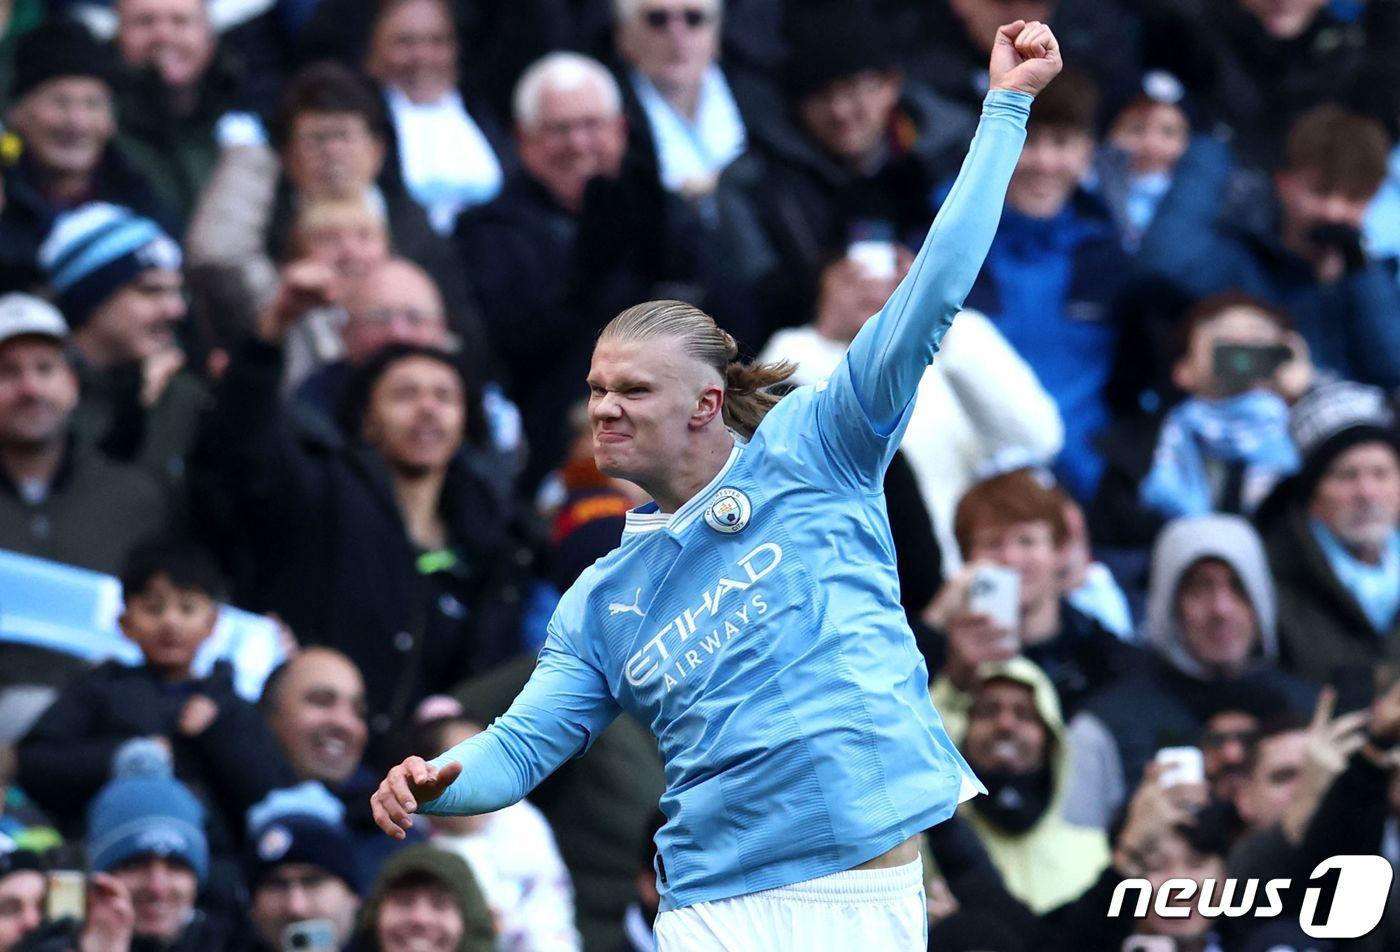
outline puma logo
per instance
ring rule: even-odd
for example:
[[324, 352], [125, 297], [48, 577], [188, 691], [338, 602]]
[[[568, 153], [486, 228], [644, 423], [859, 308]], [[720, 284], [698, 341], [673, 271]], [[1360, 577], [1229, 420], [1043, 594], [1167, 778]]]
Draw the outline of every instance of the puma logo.
[[645, 615], [639, 606], [641, 589], [637, 588], [633, 604], [613, 603], [609, 605], [610, 616], [625, 613], [634, 613], [639, 617], [645, 618]]

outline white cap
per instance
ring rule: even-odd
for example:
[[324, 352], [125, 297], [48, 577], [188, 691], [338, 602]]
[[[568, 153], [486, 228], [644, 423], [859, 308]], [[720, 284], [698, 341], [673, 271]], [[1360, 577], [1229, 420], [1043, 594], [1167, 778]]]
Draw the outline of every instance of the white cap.
[[32, 295], [16, 292], [0, 296], [0, 345], [18, 336], [35, 335], [45, 336], [60, 342], [66, 341], [68, 337], [68, 326], [58, 309], [47, 301]]

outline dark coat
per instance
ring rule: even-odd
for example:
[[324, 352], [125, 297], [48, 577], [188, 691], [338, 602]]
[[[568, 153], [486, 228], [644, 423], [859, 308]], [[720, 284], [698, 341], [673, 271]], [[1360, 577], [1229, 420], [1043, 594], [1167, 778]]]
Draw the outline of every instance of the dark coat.
[[9, 475], [0, 468], [0, 548], [110, 574], [118, 574], [132, 545], [165, 528], [170, 514], [163, 491], [148, 476], [135, 468], [110, 462], [96, 451], [72, 439], [45, 499], [33, 505], [25, 501]]
[[1326, 683], [1384, 661], [1400, 661], [1400, 617], [1387, 632], [1377, 632], [1352, 594], [1337, 578], [1309, 527], [1307, 513], [1296, 505], [1265, 529], [1264, 541], [1277, 588], [1279, 645], [1282, 665], [1289, 671]]
[[[211, 852], [229, 854], [240, 846], [246, 810], [274, 789], [292, 784], [292, 775], [258, 709], [234, 691], [231, 667], [221, 662], [209, 676], [172, 685], [164, 683], [151, 669], [108, 661], [67, 686], [22, 739], [17, 748], [18, 780], [25, 791], [66, 829], [82, 829], [86, 807], [111, 776], [113, 756], [122, 743], [138, 737], [161, 736], [172, 741], [175, 775], [205, 804]], [[183, 737], [176, 727], [184, 702], [197, 693], [210, 698], [219, 709], [215, 720], [197, 737]]]
[[347, 653], [365, 677], [373, 759], [387, 754], [386, 738], [424, 695], [445, 689], [462, 677], [511, 656], [519, 647], [519, 618], [530, 584], [530, 555], [508, 533], [508, 517], [485, 481], [472, 472], [460, 455], [449, 470], [439, 508], [457, 564], [446, 569], [419, 570], [419, 554], [407, 535], [384, 461], [366, 446], [320, 427], [303, 426], [277, 399], [282, 363], [279, 349], [250, 340], [228, 368], [202, 432], [196, 464], [229, 505], [241, 535], [230, 554], [244, 554], [242, 586], [249, 605], [278, 612], [304, 644], [325, 644]]

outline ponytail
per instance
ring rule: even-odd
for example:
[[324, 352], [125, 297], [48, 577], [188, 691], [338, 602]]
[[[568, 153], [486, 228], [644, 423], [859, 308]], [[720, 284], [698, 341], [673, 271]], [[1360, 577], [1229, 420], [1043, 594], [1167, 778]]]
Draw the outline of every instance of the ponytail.
[[620, 313], [602, 331], [598, 340], [626, 341], [662, 337], [677, 337], [691, 356], [714, 369], [724, 381], [723, 417], [725, 424], [747, 438], [751, 437], [765, 416], [782, 398], [771, 389], [791, 378], [796, 368], [791, 362], [763, 363], [738, 360], [739, 347], [733, 336], [717, 326], [712, 317], [693, 305], [673, 300], [660, 300], [639, 304]]

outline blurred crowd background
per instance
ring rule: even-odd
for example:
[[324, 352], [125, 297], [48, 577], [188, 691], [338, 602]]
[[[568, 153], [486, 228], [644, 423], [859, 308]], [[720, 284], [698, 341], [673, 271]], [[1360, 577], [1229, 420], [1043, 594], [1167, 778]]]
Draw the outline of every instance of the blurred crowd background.
[[[367, 801], [385, 766], [412, 752], [430, 757], [491, 723], [528, 677], [558, 595], [616, 542], [639, 491], [593, 468], [584, 379], [595, 334], [619, 310], [647, 298], [680, 298], [708, 310], [755, 359], [793, 361], [798, 385], [823, 379], [908, 269], [975, 131], [995, 27], [1017, 18], [1051, 23], [1068, 68], [1037, 101], [988, 261], [930, 370], [886, 485], [905, 607], [946, 725], [990, 791], [925, 836], [932, 949], [1211, 952], [1333, 948], [1298, 928], [1304, 881], [1331, 854], [1400, 855], [1400, 445], [1392, 399], [1400, 382], [1400, 0], [0, 0], [0, 950], [649, 950], [657, 902], [651, 842], [663, 778], [654, 740], [627, 716], [519, 805], [483, 818], [420, 819], [403, 845], [374, 830]], [[1292, 878], [1281, 916], [1106, 916], [1125, 878], [1219, 880]], [[1400, 949], [1400, 903], [1374, 931], [1352, 949]]]

